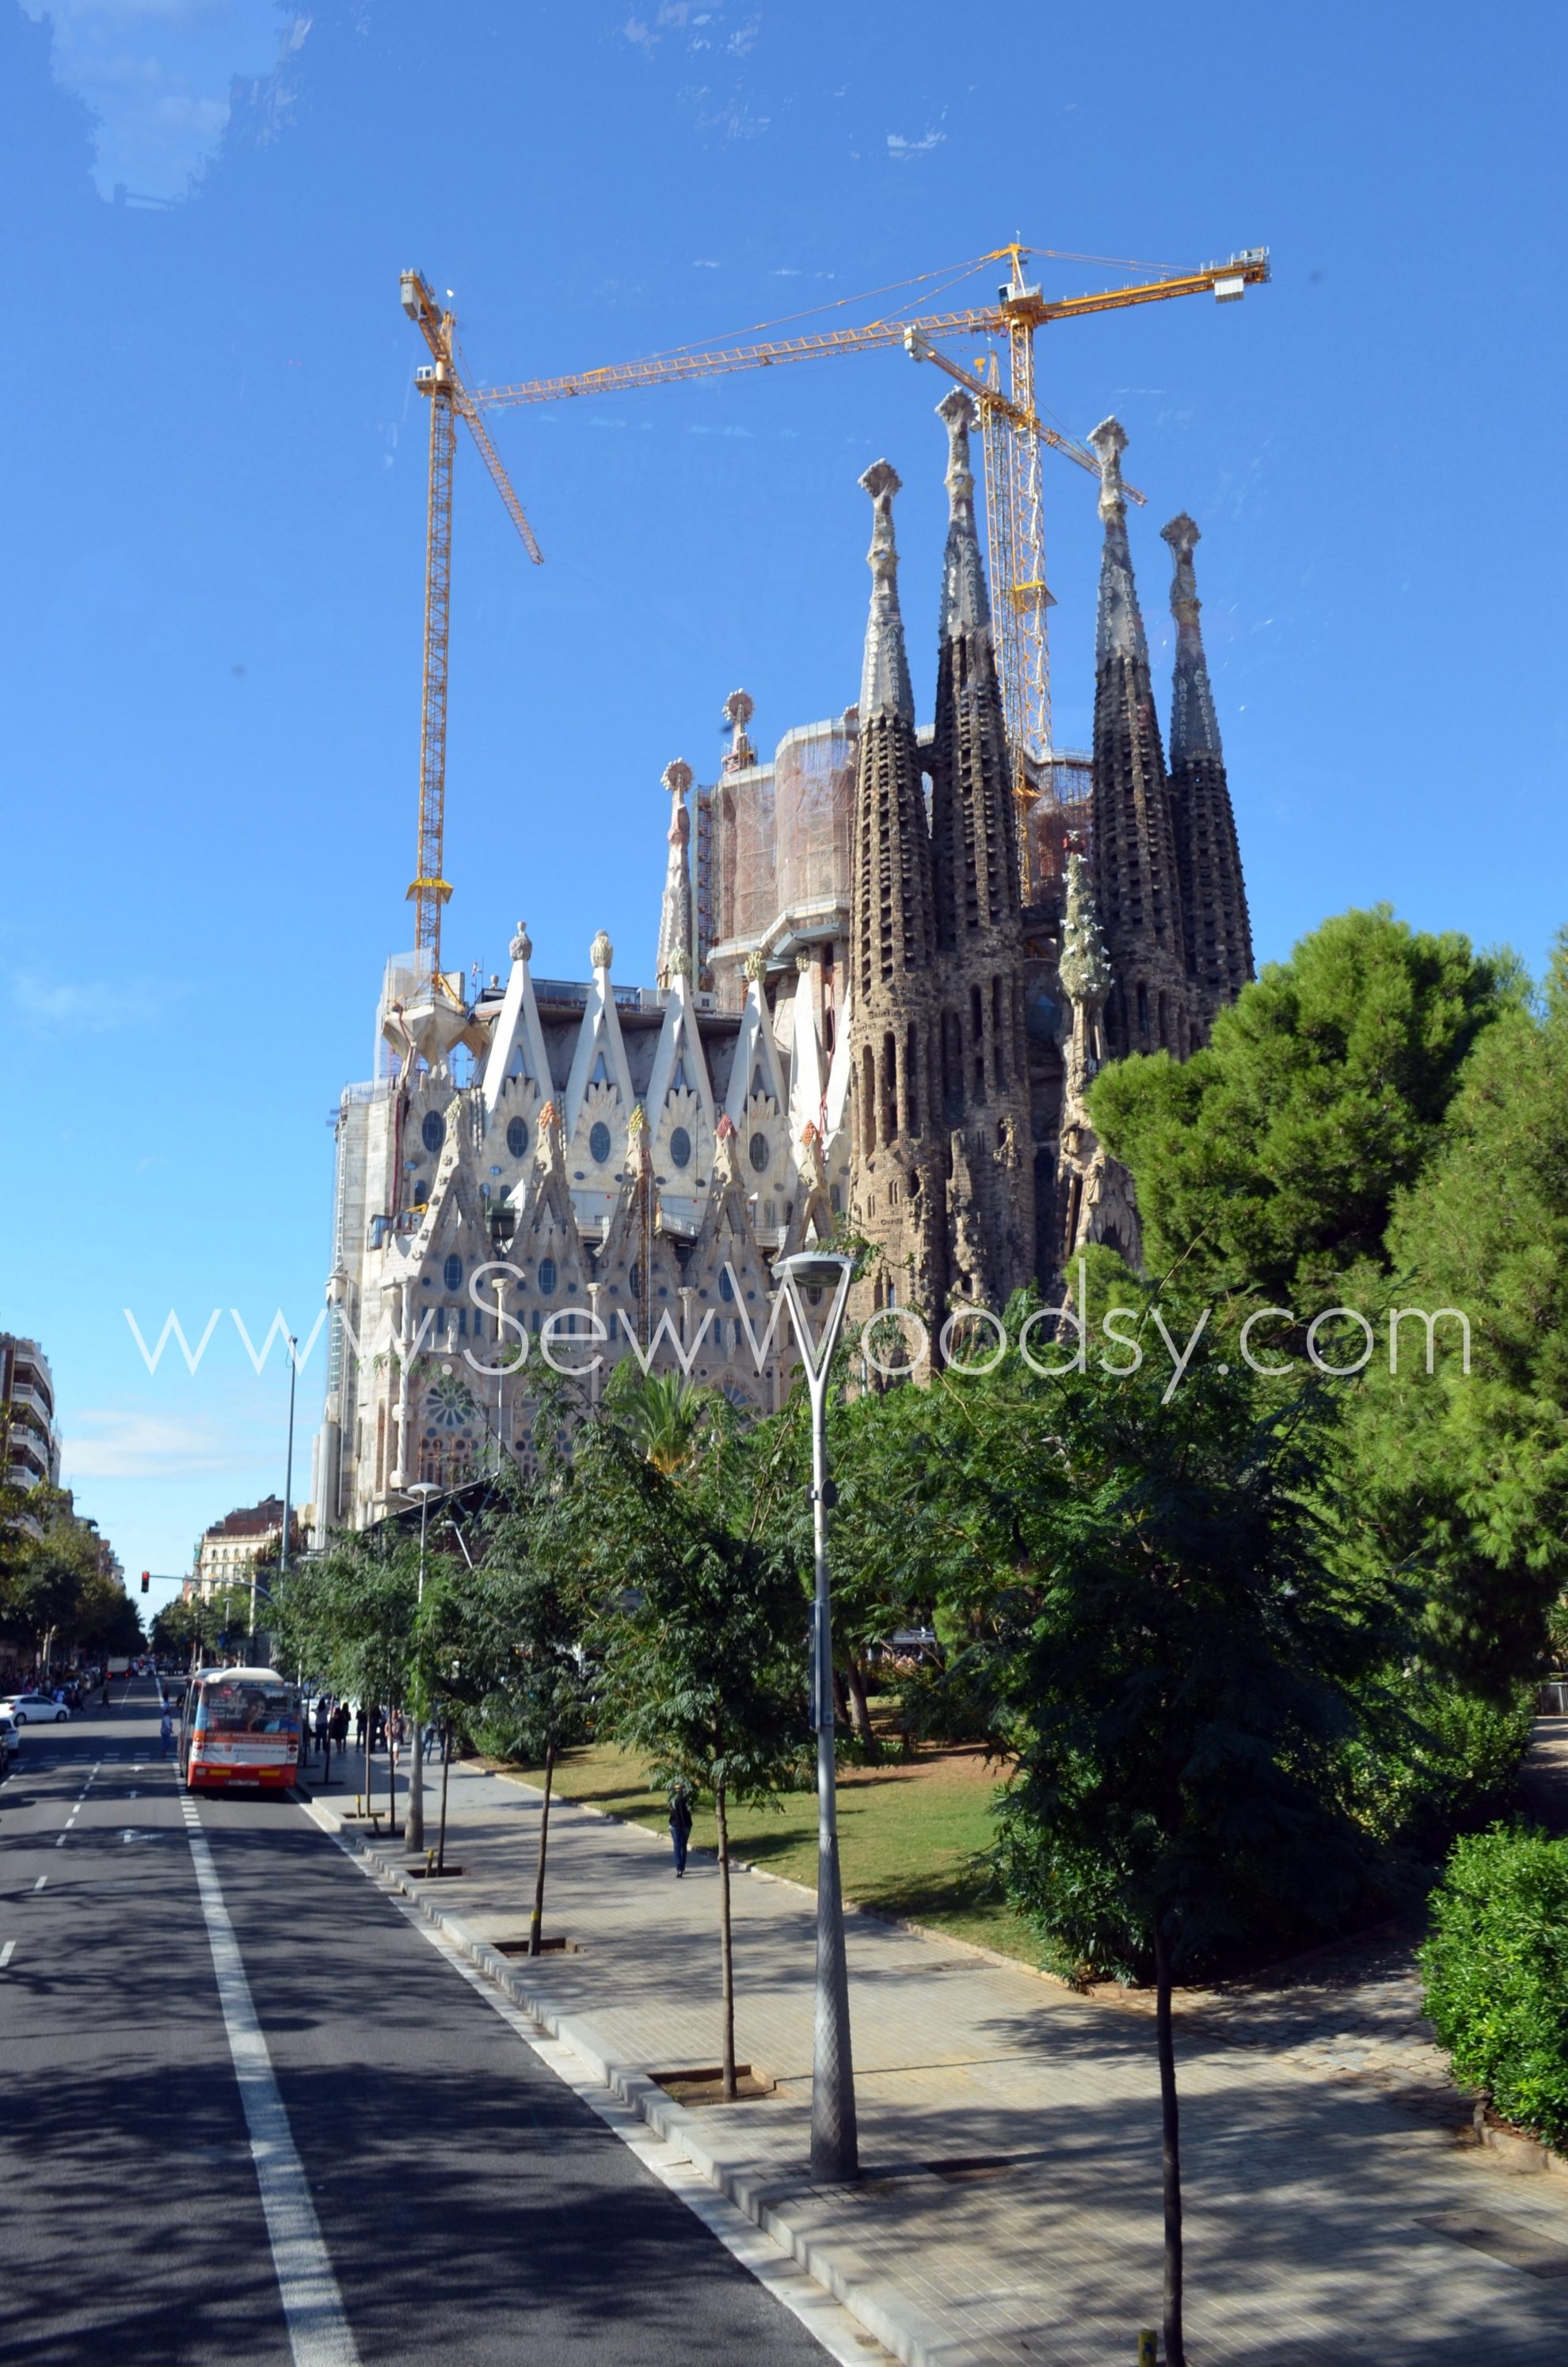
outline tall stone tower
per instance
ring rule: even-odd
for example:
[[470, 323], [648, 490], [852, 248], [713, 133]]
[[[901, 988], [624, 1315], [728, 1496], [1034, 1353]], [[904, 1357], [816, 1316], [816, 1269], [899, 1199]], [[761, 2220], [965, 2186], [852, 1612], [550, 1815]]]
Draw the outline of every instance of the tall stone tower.
[[1032, 1277], [1035, 1262], [1033, 1173], [1023, 985], [1023, 946], [1016, 812], [987, 590], [976, 529], [969, 438], [978, 413], [970, 394], [956, 386], [937, 408], [949, 435], [949, 525], [942, 581], [931, 812], [931, 847], [941, 994], [941, 1114], [950, 1134], [953, 1232], [950, 1280], [960, 1294], [997, 1308]]
[[1093, 762], [1093, 827], [1096, 900], [1115, 980], [1104, 1018], [1108, 1050], [1114, 1057], [1165, 1048], [1185, 1059], [1192, 1042], [1175, 829], [1152, 687], [1147, 647], [1133, 577], [1119, 466], [1126, 433], [1109, 417], [1090, 436], [1102, 466], [1099, 511], [1106, 528], [1098, 600]]
[[901, 481], [890, 463], [879, 459], [858, 481], [873, 502], [872, 591], [863, 663], [852, 856], [850, 947], [854, 1027], [852, 1215], [856, 1227], [881, 1253], [858, 1291], [862, 1315], [890, 1304], [916, 1304], [931, 1315], [944, 1308], [947, 1286], [945, 1182], [940, 1085], [937, 939], [931, 863], [913, 697], [899, 604], [892, 504]]
[[1200, 529], [1185, 512], [1161, 529], [1175, 561], [1171, 596], [1176, 642], [1169, 754], [1169, 780], [1192, 1024], [1196, 1034], [1204, 1038], [1217, 1009], [1232, 1002], [1254, 975], [1249, 915], [1224, 761], [1202, 642], [1193, 557]]

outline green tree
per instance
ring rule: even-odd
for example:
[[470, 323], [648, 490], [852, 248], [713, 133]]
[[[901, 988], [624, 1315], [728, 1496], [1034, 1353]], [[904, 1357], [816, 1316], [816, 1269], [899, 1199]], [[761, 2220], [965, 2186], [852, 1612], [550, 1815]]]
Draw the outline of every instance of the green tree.
[[1511, 1009], [1477, 1044], [1435, 1155], [1397, 1203], [1388, 1237], [1400, 1305], [1432, 1314], [1442, 1346], [1427, 1372], [1424, 1322], [1402, 1320], [1402, 1371], [1392, 1375], [1381, 1356], [1368, 1373], [1355, 1433], [1357, 1482], [1376, 1510], [1388, 1550], [1430, 1574], [1430, 1648], [1453, 1673], [1495, 1701], [1541, 1666], [1568, 1574], [1568, 937], [1559, 941], [1540, 1007]]
[[[1301, 1399], [1282, 1420], [1246, 1376], [1208, 1374], [1165, 1404], [1160, 1381], [1073, 1384], [1058, 1404], [1050, 1443], [1008, 1514], [1024, 1554], [1007, 1575], [995, 1689], [1018, 1761], [1003, 1812], [1002, 1860], [1011, 1894], [1072, 1958], [1103, 1969], [1153, 1973], [1162, 2116], [1165, 2248], [1165, 2332], [1168, 2367], [1183, 2367], [1183, 2258], [1178, 2103], [1171, 2012], [1173, 1980], [1258, 1925], [1332, 1924], [1365, 1882], [1371, 1852], [1346, 1796], [1346, 1746], [1367, 1714], [1394, 1636], [1393, 1603], [1345, 1585], [1312, 1498], [1322, 1472], [1322, 1400]], [[972, 1480], [989, 1499], [1017, 1469], [1016, 1434]]]
[[419, 1648], [430, 1694], [464, 1704], [478, 1717], [488, 1744], [530, 1766], [542, 1764], [544, 1782], [529, 1934], [529, 1955], [540, 1954], [553, 1775], [559, 1753], [588, 1738], [591, 1729], [591, 1689], [587, 1664], [579, 1644], [583, 1611], [569, 1569], [549, 1552], [553, 1540], [548, 1482], [526, 1490], [518, 1486], [487, 1524], [477, 1568], [444, 1561], [428, 1582], [419, 1625]]
[[600, 1730], [642, 1754], [655, 1783], [711, 1795], [718, 1829], [723, 2091], [736, 2094], [733, 1962], [728, 1814], [732, 1804], [765, 1800], [801, 1778], [811, 1745], [805, 1717], [806, 1597], [778, 1505], [787, 1463], [773, 1430], [739, 1440], [716, 1413], [705, 1448], [671, 1477], [648, 1456], [634, 1428], [619, 1423], [612, 1405], [581, 1434], [570, 1493], [562, 1501], [565, 1534], [599, 1605], [593, 1639], [598, 1662]]
[[1092, 1115], [1103, 1142], [1134, 1174], [1150, 1273], [1181, 1270], [1201, 1293], [1289, 1306], [1304, 1319], [1338, 1297], [1346, 1275], [1386, 1273], [1385, 1237], [1396, 1194], [1413, 1184], [1435, 1150], [1466, 1059], [1487, 1029], [1521, 1000], [1519, 971], [1511, 958], [1477, 956], [1461, 934], [1417, 933], [1383, 907], [1333, 917], [1297, 945], [1289, 962], [1269, 965], [1214, 1022], [1211, 1043], [1181, 1065], [1165, 1054], [1134, 1057], [1104, 1069], [1091, 1091]]

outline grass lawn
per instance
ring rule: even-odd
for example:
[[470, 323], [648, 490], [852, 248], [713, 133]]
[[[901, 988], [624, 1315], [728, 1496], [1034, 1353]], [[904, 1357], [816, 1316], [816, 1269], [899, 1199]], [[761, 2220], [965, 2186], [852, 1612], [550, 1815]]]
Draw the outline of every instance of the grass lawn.
[[[838, 1807], [842, 1878], [846, 1897], [1038, 1965], [1040, 1942], [1005, 1902], [981, 1857], [994, 1840], [990, 1804], [1003, 1772], [973, 1748], [928, 1749], [906, 1761], [891, 1756], [885, 1764], [840, 1770]], [[734, 1809], [730, 1816], [731, 1846], [736, 1856], [814, 1889], [816, 1874], [816, 1798], [813, 1791], [785, 1795], [777, 1806]], [[602, 1745], [573, 1752], [557, 1763], [556, 1791], [663, 1833], [666, 1829], [667, 1800], [649, 1789], [640, 1760]], [[698, 1808], [692, 1838], [697, 1847], [717, 1847], [711, 1810]], [[540, 1770], [520, 1770], [531, 1783], [541, 1780]]]

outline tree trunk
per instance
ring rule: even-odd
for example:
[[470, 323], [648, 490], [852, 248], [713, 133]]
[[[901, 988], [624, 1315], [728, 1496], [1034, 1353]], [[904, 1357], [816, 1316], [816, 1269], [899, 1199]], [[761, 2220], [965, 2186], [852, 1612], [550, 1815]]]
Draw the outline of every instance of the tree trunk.
[[448, 1793], [452, 1739], [452, 1729], [450, 1718], [444, 1718], [442, 1724], [442, 1775], [437, 1863], [438, 1873], [445, 1874], [445, 1844], [447, 1826]]
[[1172, 1988], [1169, 1936], [1163, 1912], [1157, 1910], [1154, 1921], [1157, 2045], [1161, 2095], [1165, 2251], [1164, 2326], [1166, 2367], [1186, 2367], [1183, 2328], [1183, 2240], [1178, 2112], [1172, 2020]]
[[717, 1825], [720, 1885], [722, 1990], [722, 2092], [725, 2101], [734, 2101], [737, 2094], [735, 2063], [733, 1974], [729, 1855], [725, 1791], [722, 1784], [715, 1788], [715, 1813]]
[[555, 1744], [552, 1738], [548, 1744], [545, 1756], [543, 1796], [533, 1908], [530, 1924], [528, 1954], [532, 1957], [540, 1954], [542, 1941], [542, 1915], [546, 1872], [548, 1832], [555, 1749]]
[[881, 1753], [880, 1742], [872, 1725], [863, 1669], [858, 1659], [852, 1659], [847, 1662], [846, 1674], [850, 1701], [853, 1729], [869, 1761], [880, 1760]]
[[850, 1713], [847, 1693], [841, 1671], [835, 1666], [832, 1670], [832, 1684], [838, 1721], [846, 1726], [850, 1723]]
[[424, 1792], [424, 1721], [415, 1720], [412, 1725], [412, 1755], [409, 1761], [406, 1779], [405, 1833], [407, 1847], [411, 1852], [423, 1852], [425, 1845]]

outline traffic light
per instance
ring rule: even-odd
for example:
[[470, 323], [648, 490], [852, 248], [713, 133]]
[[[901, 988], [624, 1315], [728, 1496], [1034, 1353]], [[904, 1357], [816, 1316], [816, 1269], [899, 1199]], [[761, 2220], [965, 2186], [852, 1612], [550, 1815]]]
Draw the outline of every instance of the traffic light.
[[147, 1594], [150, 1591], [150, 1572], [144, 1570], [141, 1576], [141, 1590], [143, 1594]]

